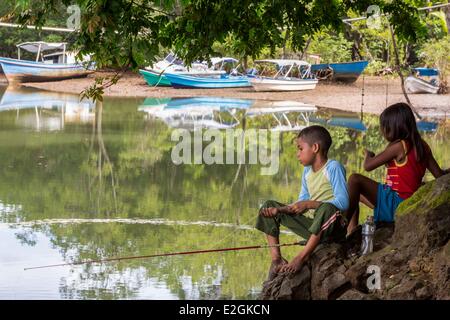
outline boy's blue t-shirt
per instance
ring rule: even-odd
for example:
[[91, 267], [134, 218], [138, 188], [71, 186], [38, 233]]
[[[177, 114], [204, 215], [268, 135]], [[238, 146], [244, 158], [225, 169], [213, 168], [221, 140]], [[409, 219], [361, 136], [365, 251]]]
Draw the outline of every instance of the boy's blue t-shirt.
[[[302, 176], [302, 180], [301, 189], [298, 200], [300, 201], [311, 200], [330, 203], [337, 207], [341, 211], [347, 210], [349, 205], [349, 198], [346, 180], [346, 172], [343, 166], [336, 160], [328, 160], [324, 166], [316, 172], [313, 171], [311, 166], [305, 167]], [[313, 210], [310, 210], [303, 215], [309, 216], [313, 216]]]

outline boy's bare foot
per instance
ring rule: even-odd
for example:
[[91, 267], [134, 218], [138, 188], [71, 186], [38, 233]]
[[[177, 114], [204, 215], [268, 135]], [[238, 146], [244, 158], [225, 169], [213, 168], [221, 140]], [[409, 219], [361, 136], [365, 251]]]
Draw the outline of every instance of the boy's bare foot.
[[290, 263], [286, 264], [281, 267], [279, 272], [295, 273], [299, 271], [300, 271], [301, 268], [303, 263], [302, 262], [302, 257], [300, 256], [296, 256]]

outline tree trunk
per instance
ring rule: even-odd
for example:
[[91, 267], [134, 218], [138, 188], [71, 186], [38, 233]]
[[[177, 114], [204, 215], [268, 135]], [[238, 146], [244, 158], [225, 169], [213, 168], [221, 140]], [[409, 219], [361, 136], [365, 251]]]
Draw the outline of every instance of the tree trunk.
[[450, 35], [450, 6], [448, 6], [443, 8], [443, 11], [445, 14], [446, 21], [448, 34]]
[[286, 59], [286, 48], [287, 42], [290, 36], [290, 31], [289, 27], [286, 31], [285, 37], [283, 43], [283, 49], [282, 58], [285, 59]]
[[244, 55], [243, 60], [243, 66], [245, 73], [248, 67], [248, 56], [246, 55]]
[[300, 58], [300, 60], [304, 60], [302, 59], [306, 58], [307, 51], [311, 41], [311, 37], [309, 37], [305, 45], [303, 50], [302, 51]]
[[395, 36], [392, 28], [389, 24], [389, 27], [392, 39], [394, 50], [396, 62], [396, 68], [399, 76], [401, 80], [401, 88], [407, 102], [410, 107], [417, 117], [417, 118], [422, 119], [422, 118], [413, 106], [406, 92], [404, 85], [404, 80], [403, 75], [401, 71], [400, 62]]

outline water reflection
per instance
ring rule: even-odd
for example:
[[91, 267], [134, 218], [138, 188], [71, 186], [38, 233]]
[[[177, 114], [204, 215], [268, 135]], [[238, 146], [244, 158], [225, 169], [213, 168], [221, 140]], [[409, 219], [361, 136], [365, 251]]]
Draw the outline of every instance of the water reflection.
[[52, 131], [56, 131], [64, 129], [65, 124], [70, 122], [83, 123], [89, 123], [93, 121], [94, 117], [94, 106], [93, 102], [85, 99], [81, 102], [78, 95], [64, 94], [40, 90], [39, 91], [24, 87], [16, 87], [8, 86], [1, 97], [0, 104], [0, 112], [9, 111], [15, 111], [16, 115], [15, 122], [18, 126], [33, 129], [37, 131], [43, 130]]
[[[24, 267], [82, 260], [212, 248], [233, 247], [265, 243], [264, 237], [252, 228], [256, 211], [262, 200], [271, 198], [288, 203], [297, 198], [302, 169], [295, 157], [295, 146], [292, 142], [296, 130], [311, 123], [320, 123], [328, 127], [333, 139], [330, 156], [342, 162], [349, 174], [362, 171], [362, 155], [365, 148], [380, 152], [386, 144], [379, 136], [378, 116], [365, 115], [362, 122], [357, 115], [294, 102], [262, 101], [212, 98], [154, 99], [131, 99], [107, 98], [97, 105], [77, 103], [78, 96], [22, 89], [18, 94], [7, 91], [2, 97], [0, 116], [0, 298], [154, 299], [255, 298], [266, 276], [269, 258], [265, 250], [235, 252], [126, 261], [115, 263], [23, 271]], [[175, 165], [171, 160], [171, 150], [174, 145], [170, 138], [172, 130], [180, 127], [193, 129], [218, 128], [265, 128], [284, 131], [281, 138], [280, 170], [275, 176], [260, 176], [260, 165]], [[450, 156], [445, 142], [449, 135], [444, 126], [438, 126], [424, 136], [440, 164], [448, 163]], [[367, 175], [380, 182], [385, 172], [382, 168]], [[42, 125], [46, 117], [59, 119], [59, 126]], [[298, 238], [289, 233], [283, 233], [282, 242], [289, 242]], [[27, 127], [16, 116], [20, 119], [28, 115], [33, 119]], [[290, 248], [286, 252], [289, 259], [299, 248]], [[79, 116], [70, 117], [70, 104]], [[36, 121], [36, 108], [39, 112], [39, 127]]]
[[[230, 129], [236, 127], [240, 122], [235, 115], [237, 109], [247, 109], [253, 102], [252, 100], [238, 99], [231, 99], [208, 97], [193, 97], [195, 98], [165, 99], [146, 98], [138, 110], [146, 113], [147, 118], [154, 118], [159, 119], [166, 123], [170, 128], [182, 128], [190, 130], [196, 130], [204, 128], [219, 129]], [[232, 120], [224, 119], [225, 112]]]

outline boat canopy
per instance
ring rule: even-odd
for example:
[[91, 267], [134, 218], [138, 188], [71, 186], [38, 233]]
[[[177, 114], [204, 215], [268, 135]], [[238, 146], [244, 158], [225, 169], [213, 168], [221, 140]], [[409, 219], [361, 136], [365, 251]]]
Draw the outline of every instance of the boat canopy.
[[65, 50], [67, 43], [63, 42], [64, 43], [51, 43], [45, 42], [39, 41], [41, 42], [25, 42], [17, 45], [18, 48], [23, 49], [29, 52], [36, 53], [49, 50], [54, 50], [56, 49]]
[[417, 67], [419, 68], [414, 68], [413, 70], [419, 73], [420, 76], [438, 76], [439, 74], [439, 73], [438, 69], [433, 68]]
[[230, 62], [235, 63], [240, 61], [234, 58], [226, 57], [215, 57], [211, 58], [211, 64], [223, 63]]
[[256, 60], [255, 63], [273, 63], [278, 65], [281, 67], [295, 65], [301, 66], [304, 65], [308, 66], [310, 65], [308, 62], [300, 60], [279, 59], [278, 59], [266, 59], [262, 60]]

